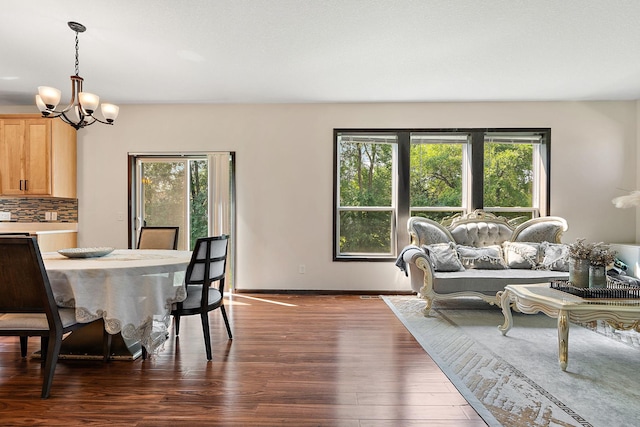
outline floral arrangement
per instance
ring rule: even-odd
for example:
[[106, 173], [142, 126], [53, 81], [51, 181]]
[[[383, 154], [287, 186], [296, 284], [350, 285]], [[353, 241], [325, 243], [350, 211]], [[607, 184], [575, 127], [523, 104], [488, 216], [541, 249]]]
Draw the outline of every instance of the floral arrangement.
[[589, 256], [589, 260], [591, 265], [596, 266], [607, 266], [613, 263], [615, 259], [617, 252], [610, 249], [608, 245], [601, 244], [594, 247], [591, 252]]
[[591, 253], [595, 245], [596, 244], [590, 243], [585, 243], [585, 238], [578, 238], [575, 243], [569, 244], [569, 257], [576, 259], [585, 259], [585, 260], [589, 259]]
[[596, 243], [585, 243], [585, 238], [578, 238], [575, 243], [569, 245], [569, 257], [576, 259], [588, 260], [591, 265], [598, 266], [607, 266], [614, 263], [617, 252], [610, 249], [610, 247], [602, 242]]

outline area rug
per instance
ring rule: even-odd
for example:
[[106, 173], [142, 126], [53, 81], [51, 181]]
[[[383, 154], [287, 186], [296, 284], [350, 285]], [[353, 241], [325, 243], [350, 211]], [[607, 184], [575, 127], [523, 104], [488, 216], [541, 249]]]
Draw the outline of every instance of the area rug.
[[566, 372], [559, 368], [556, 320], [543, 314], [529, 315], [514, 312], [513, 327], [504, 337], [496, 327], [505, 321], [500, 309], [478, 300], [456, 300], [434, 305], [428, 318], [421, 312], [426, 302], [415, 296], [383, 296], [382, 298], [469, 403], [490, 426], [558, 426], [611, 427], [640, 425], [640, 349], [636, 331], [620, 333], [601, 325], [571, 325], [569, 335], [569, 359]]

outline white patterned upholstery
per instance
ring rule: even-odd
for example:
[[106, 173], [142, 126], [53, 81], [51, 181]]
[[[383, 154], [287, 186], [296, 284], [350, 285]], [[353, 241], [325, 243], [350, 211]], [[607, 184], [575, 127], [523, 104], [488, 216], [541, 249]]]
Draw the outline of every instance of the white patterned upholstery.
[[[563, 232], [568, 228], [566, 221], [559, 217], [543, 217], [531, 219], [516, 227], [512, 226], [506, 218], [500, 217], [479, 210], [453, 219], [450, 225], [446, 226], [425, 218], [413, 217], [408, 220], [408, 230], [411, 237], [411, 244], [403, 249], [396, 265], [409, 271], [412, 289], [427, 301], [426, 311], [430, 310], [433, 300], [474, 296], [493, 304], [497, 303], [496, 293], [504, 289], [505, 285], [511, 283], [521, 284], [542, 282], [569, 277], [567, 272], [533, 268], [518, 268], [494, 269], [478, 268], [452, 272], [436, 271], [432, 261], [422, 247], [438, 243], [454, 243], [458, 248], [465, 247], [483, 248], [489, 246], [502, 246], [506, 242], [560, 243]], [[510, 263], [514, 266], [527, 267], [526, 263]]]
[[506, 224], [493, 222], [481, 221], [477, 222], [467, 222], [456, 226], [451, 230], [451, 234], [457, 244], [476, 247], [482, 247], [496, 245], [500, 245], [505, 241], [509, 240], [513, 233], [513, 229]]

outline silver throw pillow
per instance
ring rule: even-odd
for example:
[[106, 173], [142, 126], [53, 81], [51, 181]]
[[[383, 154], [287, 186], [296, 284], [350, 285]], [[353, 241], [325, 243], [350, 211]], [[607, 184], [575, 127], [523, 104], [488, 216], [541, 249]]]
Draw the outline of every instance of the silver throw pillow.
[[433, 267], [435, 271], [449, 272], [465, 270], [458, 257], [454, 243], [450, 242], [451, 243], [442, 243], [427, 245], [423, 245], [422, 247], [430, 258]]
[[539, 267], [540, 269], [569, 272], [569, 246], [566, 244], [559, 244], [547, 242], [543, 242], [541, 245], [541, 249], [544, 254], [543, 260]]

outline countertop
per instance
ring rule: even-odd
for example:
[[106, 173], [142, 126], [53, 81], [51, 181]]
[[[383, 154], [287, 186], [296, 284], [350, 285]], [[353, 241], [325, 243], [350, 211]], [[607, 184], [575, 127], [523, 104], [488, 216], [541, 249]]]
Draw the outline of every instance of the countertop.
[[76, 232], [78, 231], [78, 223], [46, 222], [37, 222], [33, 223], [17, 222], [0, 222], [0, 233], [5, 232], [27, 232], [31, 234], [46, 234], [53, 233]]

